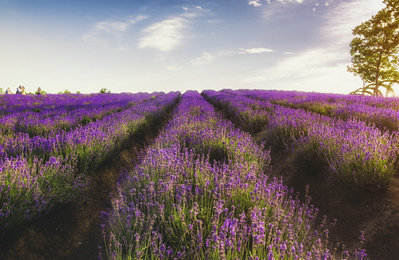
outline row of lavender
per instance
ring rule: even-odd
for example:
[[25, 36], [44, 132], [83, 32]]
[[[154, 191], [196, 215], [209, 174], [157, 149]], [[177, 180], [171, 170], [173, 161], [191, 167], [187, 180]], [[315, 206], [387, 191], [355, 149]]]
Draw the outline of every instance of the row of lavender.
[[[86, 188], [89, 178], [83, 174], [90, 167], [95, 167], [105, 159], [126, 140], [139, 129], [149, 122], [153, 116], [176, 103], [180, 95], [177, 91], [166, 94], [157, 94], [154, 99], [150, 94], [128, 95], [122, 99], [137, 103], [135, 105], [131, 104], [124, 109], [119, 109], [85, 125], [78, 125], [70, 131], [56, 131], [51, 135], [29, 137], [28, 133], [16, 132], [12, 135], [5, 135], [0, 137], [0, 232], [10, 229], [23, 221], [50, 209], [56, 204], [72, 198]], [[56, 111], [65, 111], [56, 109], [57, 104], [48, 105], [52, 101], [51, 97], [49, 101], [44, 101], [50, 109]], [[110, 100], [121, 99], [116, 95], [113, 99], [104, 94], [104, 100]], [[85, 96], [76, 97], [72, 96], [71, 99], [85, 101]], [[102, 101], [106, 108], [106, 102]], [[68, 104], [68, 99], [64, 97]], [[97, 110], [101, 113], [101, 109]]]
[[15, 96], [4, 95], [0, 101], [0, 106], [4, 107], [0, 112], [0, 133], [2, 136], [7, 135], [11, 136], [19, 132], [29, 134], [30, 138], [37, 135], [53, 135], [60, 131], [69, 131], [79, 125], [83, 125], [99, 119], [109, 114], [124, 110], [146, 99], [154, 98], [161, 93], [148, 94], [145, 93], [141, 94], [121, 94], [117, 95], [113, 94], [67, 95], [26, 96]]
[[335, 179], [352, 188], [371, 190], [385, 190], [393, 176], [398, 170], [398, 164], [399, 140], [398, 135], [382, 131], [363, 122], [355, 119], [343, 120], [329, 117], [299, 109], [295, 109], [284, 107], [264, 101], [247, 98], [248, 93], [244, 91], [204, 91], [203, 94], [212, 102], [230, 113], [230, 117], [238, 124], [248, 131], [254, 126], [262, 126], [256, 130], [263, 129], [262, 136], [263, 140], [272, 147], [272, 151], [288, 151], [296, 157], [310, 164], [319, 165]]
[[395, 110], [399, 110], [399, 100], [395, 97], [379, 97], [360, 95], [348, 95], [342, 94], [322, 93], [312, 92], [290, 91], [264, 90], [244, 90], [240, 92], [248, 94], [252, 94], [258, 97], [272, 97], [277, 100], [286, 99], [291, 99], [299, 101], [314, 102], [341, 103], [352, 104], [360, 104], [369, 106], [377, 108], [390, 108]]
[[351, 254], [361, 259], [365, 257], [364, 250], [357, 250], [351, 253], [347, 251], [335, 256], [335, 251], [328, 248], [328, 231], [325, 218], [318, 226], [315, 221], [318, 210], [311, 206], [308, 201], [301, 203], [281, 181], [268, 178], [270, 157], [269, 153], [255, 143], [249, 134], [239, 130], [230, 122], [223, 119], [205, 99], [196, 92], [186, 92], [182, 97], [172, 119], [150, 147], [146, 151], [146, 155], [135, 169], [128, 173], [118, 186], [118, 191], [113, 200], [113, 209], [104, 214], [105, 221], [103, 226], [107, 258], [112, 259], [304, 259], [319, 259], [346, 258]]
[[4, 95], [0, 95], [0, 114], [3, 115], [7, 114], [33, 110], [38, 111], [49, 111], [62, 109], [73, 110], [78, 108], [91, 107], [95, 104], [96, 105], [101, 106], [109, 104], [109, 103], [135, 100], [137, 96], [146, 97], [155, 96], [163, 93], [151, 93], [153, 94], [144, 93], [130, 94], [132, 93], [114, 94], [105, 93], [107, 94], [49, 94], [32, 96], [34, 95], [20, 95], [14, 96]]
[[270, 101], [272, 103], [293, 108], [300, 108], [327, 116], [338, 118], [345, 120], [355, 118], [371, 123], [383, 131], [399, 131], [399, 99], [395, 98], [371, 97], [350, 95], [328, 94], [315, 93], [297, 92], [275, 91], [244, 90], [240, 93], [252, 98]]

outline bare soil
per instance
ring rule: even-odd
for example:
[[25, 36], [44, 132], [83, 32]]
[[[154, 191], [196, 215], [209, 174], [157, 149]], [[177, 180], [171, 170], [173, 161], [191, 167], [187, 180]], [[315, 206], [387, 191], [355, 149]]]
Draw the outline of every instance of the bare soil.
[[35, 218], [23, 226], [19, 227], [5, 237], [0, 238], [0, 259], [98, 259], [100, 254], [104, 256], [104, 242], [101, 230], [101, 212], [111, 208], [111, 193], [115, 190], [118, 177], [125, 171], [131, 169], [136, 165], [146, 146], [152, 141], [169, 117], [165, 114], [153, 122], [147, 125], [127, 142], [122, 149], [118, 151], [99, 167], [88, 171], [91, 181], [87, 191], [71, 202], [60, 205], [43, 215]]

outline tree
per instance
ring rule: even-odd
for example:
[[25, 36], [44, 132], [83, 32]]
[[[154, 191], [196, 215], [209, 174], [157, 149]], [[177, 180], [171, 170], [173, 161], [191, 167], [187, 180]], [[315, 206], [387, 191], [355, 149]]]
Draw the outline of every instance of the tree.
[[107, 88], [102, 88], [99, 93], [103, 93], [101, 94], [107, 93], [111, 93], [111, 91], [106, 89]]
[[398, 54], [399, 50], [399, 0], [384, 0], [386, 7], [381, 10], [369, 20], [354, 28], [353, 35], [355, 36], [350, 45], [351, 49], [352, 65], [348, 67], [348, 71], [363, 79], [364, 84], [362, 88], [356, 90], [351, 94], [370, 94], [376, 96], [382, 96], [383, 94], [380, 88], [384, 87], [387, 93], [393, 93], [393, 84], [399, 84], [399, 58]]
[[59, 94], [69, 94], [72, 92], [70, 90], [66, 89], [62, 92], [63, 91], [56, 93]]

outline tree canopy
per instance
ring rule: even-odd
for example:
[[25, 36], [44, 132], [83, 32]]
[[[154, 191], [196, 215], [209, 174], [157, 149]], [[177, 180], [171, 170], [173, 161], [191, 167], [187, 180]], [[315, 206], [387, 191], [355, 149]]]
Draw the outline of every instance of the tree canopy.
[[399, 50], [399, 0], [383, 0], [386, 6], [370, 19], [354, 28], [353, 35], [355, 36], [350, 45], [352, 58], [352, 65], [348, 66], [348, 71], [360, 77], [363, 81], [363, 86], [351, 93], [354, 94], [368, 94], [381, 97], [383, 93], [380, 87], [385, 88], [386, 94], [393, 93], [393, 84], [399, 84], [399, 58], [398, 54]]
[[106, 88], [102, 88], [99, 93], [103, 93], [101, 94], [107, 93], [111, 93], [111, 91]]

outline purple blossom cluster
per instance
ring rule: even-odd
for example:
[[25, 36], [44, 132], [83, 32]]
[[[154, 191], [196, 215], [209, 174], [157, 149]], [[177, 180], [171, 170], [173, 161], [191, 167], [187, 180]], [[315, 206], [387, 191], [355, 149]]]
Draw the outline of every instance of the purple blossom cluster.
[[390, 108], [395, 110], [399, 109], [399, 99], [395, 97], [380, 97], [357, 95], [334, 94], [324, 93], [311, 92], [289, 91], [265, 90], [241, 90], [240, 93], [253, 98], [273, 101], [284, 100], [286, 99], [291, 101], [295, 100], [299, 102], [314, 103], [314, 102], [329, 103], [361, 104], [379, 108]]
[[[17, 105], [23, 101], [34, 106], [41, 108], [35, 112], [22, 112], [23, 116], [29, 113], [40, 122], [35, 123], [40, 126], [43, 119], [46, 123], [51, 113], [51, 118], [70, 117], [72, 122], [80, 122], [68, 131], [49, 125], [53, 130], [44, 135], [36, 135], [31, 137], [27, 132], [14, 130], [10, 135], [0, 135], [0, 233], [24, 221], [49, 209], [56, 204], [71, 199], [86, 187], [89, 178], [83, 174], [88, 168], [95, 167], [106, 158], [126, 140], [157, 114], [174, 105], [180, 97], [180, 92], [171, 92], [167, 94], [160, 93], [150, 94], [110, 94], [89, 96], [75, 95], [57, 97], [53, 96], [40, 97], [41, 104], [35, 97], [24, 97], [15, 101], [7, 100], [2, 104], [12, 107], [3, 113], [3, 117], [14, 114], [18, 114]], [[90, 122], [84, 124], [73, 118], [75, 111], [77, 117], [92, 115]], [[55, 119], [54, 124], [59, 123]], [[65, 102], [60, 104], [54, 102]]]
[[63, 158], [52, 157], [46, 162], [40, 159], [35, 158], [32, 163], [23, 158], [4, 158], [0, 164], [0, 174], [1, 178], [0, 187], [1, 200], [0, 217], [0, 230], [3, 231], [12, 227], [48, 209], [57, 203], [71, 199], [81, 190], [85, 188], [86, 181], [82, 175], [76, 175], [76, 158]]
[[227, 117], [246, 131], [252, 134], [255, 134], [261, 130], [268, 122], [271, 117], [271, 112], [274, 111], [275, 107], [272, 103], [265, 101], [250, 99], [244, 95], [240, 95], [240, 93], [235, 91], [229, 90], [224, 90], [220, 92], [215, 91], [211, 90], [206, 90], [201, 93], [203, 94], [210, 102], [218, 108], [222, 110]]
[[239, 130], [230, 122], [223, 119], [205, 99], [196, 92], [189, 91], [183, 95], [173, 117], [152, 145], [147, 148], [145, 156], [138, 165], [121, 180], [113, 200], [113, 209], [104, 213], [103, 232], [107, 257], [111, 259], [308, 259], [326, 259], [356, 257], [363, 260], [366, 256], [363, 250], [351, 252], [345, 251], [340, 255], [335, 255], [335, 250], [328, 247], [328, 231], [326, 218], [317, 226], [316, 219], [318, 210], [311, 205], [308, 196], [305, 202], [301, 202], [280, 180], [268, 178], [270, 155], [264, 148], [256, 144], [249, 134]]
[[126, 101], [135, 103], [143, 101], [139, 97], [146, 99], [163, 94], [162, 92], [156, 92], [152, 93], [141, 93], [133, 94], [129, 93], [117, 94], [112, 94], [108, 93], [104, 94], [57, 94], [35, 95], [20, 95], [16, 96], [4, 95], [0, 95], [0, 114], [4, 115], [11, 113], [16, 113], [26, 111], [35, 111], [40, 112], [64, 109], [71, 110], [82, 108], [91, 108], [95, 106], [106, 106], [113, 103], [122, 103]]
[[[264, 100], [265, 106], [272, 109], [268, 109], [263, 121], [267, 122], [263, 127], [263, 139], [275, 149], [285, 149], [303, 158], [309, 157], [310, 160], [318, 160], [330, 174], [348, 186], [370, 190], [384, 190], [393, 176], [398, 170], [397, 162], [398, 156], [397, 136], [380, 130], [362, 121], [353, 118], [345, 121], [340, 119], [329, 117], [299, 109], [290, 108], [277, 105], [271, 106], [269, 100], [278, 100], [273, 96], [266, 96], [276, 92], [269, 91], [265, 93], [256, 91], [259, 96], [255, 101]], [[254, 110], [252, 105], [254, 94], [250, 92], [251, 99], [245, 91], [236, 92], [228, 91], [219, 92], [207, 91], [202, 93], [211, 101], [231, 111], [246, 111], [240, 107], [249, 107]], [[276, 97], [280, 98], [282, 94], [278, 92]]]
[[121, 94], [117, 95], [113, 94], [79, 95], [76, 98], [75, 95], [52, 95], [27, 97], [23, 96], [23, 100], [30, 104], [32, 99], [37, 101], [30, 107], [26, 104], [20, 104], [20, 98], [13, 99], [15, 96], [5, 96], [2, 100], [4, 106], [9, 107], [1, 111], [0, 124], [0, 133], [3, 135], [13, 135], [17, 132], [28, 133], [30, 137], [38, 135], [52, 135], [56, 134], [60, 131], [69, 131], [78, 126], [87, 124], [93, 121], [98, 120], [107, 115], [127, 109], [127, 108], [161, 93], [154, 93], [155, 95], [144, 93], [139, 95]]

